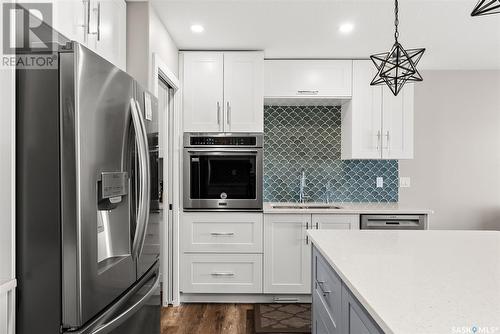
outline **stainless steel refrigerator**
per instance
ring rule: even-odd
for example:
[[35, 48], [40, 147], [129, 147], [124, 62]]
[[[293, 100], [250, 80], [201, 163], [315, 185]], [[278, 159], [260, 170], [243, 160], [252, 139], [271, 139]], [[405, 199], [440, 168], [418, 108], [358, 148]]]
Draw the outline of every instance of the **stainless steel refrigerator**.
[[19, 284], [17, 299], [17, 334], [74, 332], [83, 334], [126, 333], [158, 334], [160, 329], [159, 256], [160, 251], [159, 234], [162, 217], [161, 197], [161, 170], [157, 152], [158, 120], [156, 99], [127, 74], [80, 44], [71, 41], [54, 52], [58, 62], [58, 69], [17, 69], [16, 125], [17, 137], [16, 161], [17, 207], [17, 277]]

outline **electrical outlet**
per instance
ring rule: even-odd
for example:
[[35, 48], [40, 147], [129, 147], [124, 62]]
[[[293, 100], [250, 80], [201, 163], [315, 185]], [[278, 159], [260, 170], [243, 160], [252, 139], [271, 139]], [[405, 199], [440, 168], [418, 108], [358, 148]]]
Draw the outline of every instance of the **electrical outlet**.
[[379, 188], [383, 188], [383, 186], [384, 182], [383, 177], [377, 177], [376, 180], [376, 187]]
[[400, 177], [399, 182], [400, 189], [401, 188], [407, 188], [411, 187], [411, 181], [410, 177]]

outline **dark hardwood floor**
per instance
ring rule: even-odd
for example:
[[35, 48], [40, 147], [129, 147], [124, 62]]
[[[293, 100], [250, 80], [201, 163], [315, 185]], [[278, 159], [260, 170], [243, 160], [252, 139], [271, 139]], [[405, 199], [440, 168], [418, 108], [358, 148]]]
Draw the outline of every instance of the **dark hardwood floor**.
[[183, 304], [178, 307], [170, 307], [162, 309], [162, 315], [161, 324], [162, 334], [217, 334], [221, 333], [226, 334], [254, 334], [253, 305], [249, 304]]

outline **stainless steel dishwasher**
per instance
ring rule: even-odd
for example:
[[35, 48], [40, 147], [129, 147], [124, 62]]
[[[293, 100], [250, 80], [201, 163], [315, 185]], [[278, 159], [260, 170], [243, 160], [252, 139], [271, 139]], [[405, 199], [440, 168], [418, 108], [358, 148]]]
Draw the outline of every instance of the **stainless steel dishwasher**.
[[361, 220], [360, 227], [361, 229], [382, 230], [423, 230], [427, 228], [427, 215], [380, 215], [376, 214], [374, 215], [361, 215], [360, 220]]

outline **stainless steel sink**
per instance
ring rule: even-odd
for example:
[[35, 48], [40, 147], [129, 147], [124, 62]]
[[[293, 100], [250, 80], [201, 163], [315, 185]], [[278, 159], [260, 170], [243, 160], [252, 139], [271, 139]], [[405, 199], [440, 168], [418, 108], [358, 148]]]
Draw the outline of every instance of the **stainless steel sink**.
[[342, 209], [342, 207], [334, 205], [329, 205], [313, 204], [287, 205], [283, 205], [277, 204], [272, 206], [273, 209], [331, 209]]

